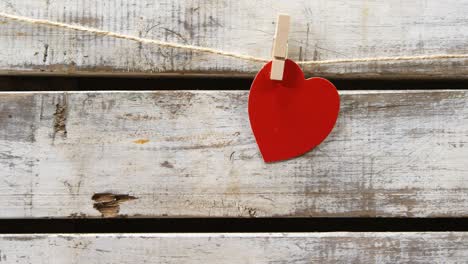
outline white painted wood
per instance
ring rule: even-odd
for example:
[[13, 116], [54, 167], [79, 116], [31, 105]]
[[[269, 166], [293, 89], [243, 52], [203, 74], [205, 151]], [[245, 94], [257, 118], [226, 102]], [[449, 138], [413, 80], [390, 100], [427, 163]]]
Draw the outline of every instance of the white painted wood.
[[468, 234], [463, 232], [423, 233], [355, 233], [337, 232], [335, 233], [297, 233], [215, 234], [47, 234], [25, 235], [0, 235], [0, 261], [7, 263], [29, 264], [80, 263], [100, 264], [111, 263], [178, 263], [296, 263], [437, 263], [466, 263], [468, 256]]
[[[237, 1], [127, 0], [63, 0], [59, 1], [41, 0], [1, 0], [0, 10], [25, 16], [83, 25], [138, 36], [186, 44], [202, 46], [267, 58], [271, 57], [271, 45], [274, 34], [276, 17], [280, 13], [288, 13], [293, 18], [289, 40], [289, 58], [296, 60], [317, 60], [370, 57], [468, 53], [468, 0], [425, 0], [403, 1], [398, 0], [308, 1], [293, 0], [287, 1], [260, 1], [241, 0]], [[5, 74], [36, 73], [65, 74], [195, 74], [246, 75], [251, 76], [261, 68], [261, 64], [213, 55], [147, 45], [77, 32], [31, 25], [0, 19], [0, 71]], [[381, 62], [311, 66], [305, 67], [306, 74], [339, 77], [447, 77], [468, 78], [468, 59], [452, 59], [450, 60], [414, 62]]]
[[0, 93], [0, 217], [100, 217], [100, 213], [94, 206], [107, 216], [150, 217], [266, 217], [351, 216], [355, 217], [396, 216], [415, 217], [468, 216], [468, 90], [448, 91], [341, 91], [341, 108], [336, 127], [322, 145], [300, 158], [267, 165], [262, 160], [250, 129], [247, 111], [248, 91], [35, 92]]

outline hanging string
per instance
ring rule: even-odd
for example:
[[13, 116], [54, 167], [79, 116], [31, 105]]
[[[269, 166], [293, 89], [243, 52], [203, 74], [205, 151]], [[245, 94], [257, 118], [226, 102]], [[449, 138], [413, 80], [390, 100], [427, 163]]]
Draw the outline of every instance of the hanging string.
[[[97, 35], [113, 37], [114, 38], [130, 40], [142, 43], [152, 44], [165, 47], [185, 49], [199, 52], [210, 53], [230, 57], [251, 61], [260, 62], [267, 62], [271, 60], [269, 59], [230, 52], [204, 47], [169, 42], [158, 40], [139, 37], [110, 31], [106, 31], [94, 28], [71, 24], [64, 23], [41, 19], [38, 19], [0, 12], [0, 17], [6, 18], [12, 20], [33, 24], [49, 26], [66, 29], [90, 33]], [[313, 65], [330, 64], [345, 63], [366, 62], [389, 61], [404, 61], [427, 60], [449, 59], [468, 58], [468, 54], [437, 54], [433, 55], [408, 56], [388, 57], [355, 58], [345, 59], [319, 60], [299, 61], [295, 63], [305, 65]]]

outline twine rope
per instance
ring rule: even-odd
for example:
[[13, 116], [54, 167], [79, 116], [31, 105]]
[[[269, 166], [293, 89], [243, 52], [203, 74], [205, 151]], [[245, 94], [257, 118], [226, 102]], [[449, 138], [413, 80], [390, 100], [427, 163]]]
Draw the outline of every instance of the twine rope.
[[[142, 43], [152, 44], [165, 47], [185, 49], [194, 51], [214, 54], [241, 59], [250, 61], [261, 62], [267, 62], [271, 60], [269, 59], [231, 52], [205, 47], [168, 42], [164, 41], [140, 37], [109, 31], [102, 30], [95, 28], [78, 25], [59, 22], [22, 16], [0, 12], [0, 17], [6, 18], [11, 20], [34, 24], [54, 27], [78, 31], [90, 33], [97, 35], [113, 37], [114, 38], [130, 40]], [[347, 59], [315, 60], [301, 61], [297, 61], [296, 64], [307, 65], [335, 64], [340, 63], [368, 62], [387, 61], [404, 61], [427, 60], [452, 59], [468, 58], [468, 54], [436, 54], [434, 55], [406, 56], [390, 57], [351, 58]]]

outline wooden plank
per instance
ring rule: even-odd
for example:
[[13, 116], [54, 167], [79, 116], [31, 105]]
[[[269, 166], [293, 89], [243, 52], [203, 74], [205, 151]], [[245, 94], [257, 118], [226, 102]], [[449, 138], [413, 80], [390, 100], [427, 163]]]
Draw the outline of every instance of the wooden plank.
[[468, 258], [468, 233], [461, 232], [425, 233], [356, 233], [339, 232], [335, 233], [297, 233], [213, 234], [46, 234], [20, 235], [0, 235], [0, 260], [9, 263], [100, 263], [250, 263], [465, 263]]
[[144, 217], [273, 217], [346, 216], [362, 217], [393, 216], [417, 217], [468, 216], [468, 90], [439, 91], [341, 91], [341, 111], [335, 128], [326, 141], [313, 151], [299, 158], [274, 164], [265, 164], [261, 158], [250, 129], [247, 112], [248, 91], [40, 92], [0, 93], [0, 217], [90, 217], [109, 216]]
[[[319, 60], [389, 56], [402, 56], [468, 53], [468, 1], [450, 0], [446, 1], [432, 0], [401, 1], [397, 0], [315, 1], [255, 1], [243, 0], [235, 1], [111, 0], [107, 1], [87, 0], [40, 1], [36, 0], [19, 1], [3, 0], [0, 4], [0, 11], [24, 16], [76, 24], [148, 38], [207, 47], [265, 58], [270, 58], [276, 18], [279, 12], [291, 14], [292, 22], [289, 43], [289, 57], [295, 60]], [[0, 19], [0, 71], [4, 74], [37, 73], [60, 74], [127, 74], [150, 75], [157, 74], [246, 75], [251, 76], [258, 71], [262, 64], [183, 50], [144, 45], [129, 41]], [[322, 65], [303, 67], [308, 75], [318, 75], [332, 77], [387, 77], [468, 78], [468, 59], [451, 59], [439, 61], [385, 62]]]

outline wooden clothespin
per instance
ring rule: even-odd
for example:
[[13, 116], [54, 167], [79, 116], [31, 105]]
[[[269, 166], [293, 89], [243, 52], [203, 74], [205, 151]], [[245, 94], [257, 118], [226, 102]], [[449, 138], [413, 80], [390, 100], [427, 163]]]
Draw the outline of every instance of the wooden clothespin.
[[290, 24], [290, 16], [286, 14], [279, 14], [278, 16], [276, 30], [273, 43], [272, 54], [272, 63], [270, 79], [274, 80], [283, 80], [284, 67], [288, 52], [288, 39]]

